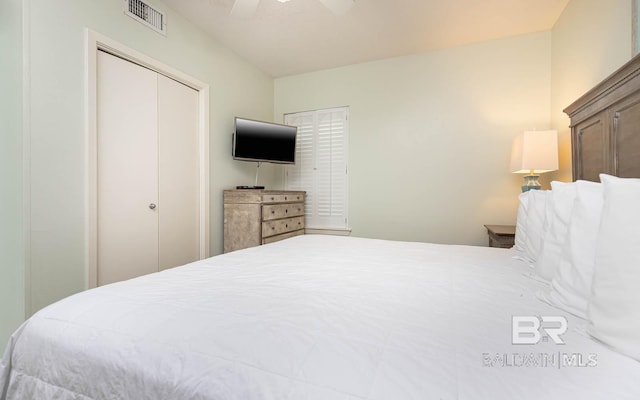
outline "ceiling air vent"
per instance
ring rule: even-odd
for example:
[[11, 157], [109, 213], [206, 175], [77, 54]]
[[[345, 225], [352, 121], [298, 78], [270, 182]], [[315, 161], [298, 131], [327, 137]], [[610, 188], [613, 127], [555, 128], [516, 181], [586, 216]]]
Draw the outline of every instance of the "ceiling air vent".
[[166, 18], [164, 14], [146, 2], [139, 0], [124, 0], [125, 14], [129, 15], [130, 17], [162, 34], [166, 35]]

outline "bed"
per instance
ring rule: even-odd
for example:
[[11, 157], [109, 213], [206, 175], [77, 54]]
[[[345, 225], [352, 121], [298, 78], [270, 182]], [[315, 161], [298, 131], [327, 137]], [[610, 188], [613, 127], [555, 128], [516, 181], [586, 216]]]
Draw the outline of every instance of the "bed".
[[[53, 305], [35, 315], [15, 334], [8, 363], [12, 373], [6, 399], [114, 399], [531, 399], [572, 397], [586, 399], [637, 399], [640, 394], [640, 364], [593, 341], [584, 332], [584, 321], [565, 313], [570, 327], [562, 347], [549, 342], [533, 347], [511, 345], [512, 315], [558, 315], [558, 311], [538, 301], [536, 293], [544, 284], [529, 278], [530, 268], [504, 249], [397, 242], [345, 237], [305, 235], [285, 241], [231, 253], [162, 272], [80, 293]], [[574, 366], [563, 365], [559, 358], [565, 354], [581, 358]], [[597, 366], [587, 366], [592, 353], [597, 356]]]
[[[602, 333], [597, 314], [580, 317], [580, 310], [558, 306], [552, 295], [556, 278], [543, 280], [531, 255], [547, 261], [548, 238], [559, 236], [543, 231], [540, 218], [556, 213], [534, 207], [557, 195], [556, 205], [570, 203], [559, 195], [568, 192], [571, 184], [556, 184], [553, 191], [535, 191], [521, 198], [515, 249], [504, 249], [388, 241], [362, 238], [307, 235], [222, 255], [169, 270], [79, 293], [39, 311], [14, 333], [0, 364], [0, 399], [490, 399], [640, 399], [640, 363], [634, 353]], [[626, 158], [634, 151], [607, 153], [628, 145], [617, 131], [608, 129], [599, 149], [607, 157], [596, 156], [588, 137], [604, 137], [579, 129], [592, 115], [572, 117], [575, 163], [590, 174], [593, 160], [601, 162], [600, 171], [616, 175], [616, 165], [631, 165]], [[629, 75], [629, 64], [609, 79], [613, 89], [595, 94], [596, 102], [582, 98], [590, 112], [607, 116], [610, 109], [636, 92], [610, 103], [602, 101], [602, 93], [613, 93]], [[613, 180], [606, 175], [602, 184], [582, 183], [589, 190]], [[545, 252], [528, 243], [537, 237]], [[564, 237], [576, 228], [567, 221]], [[585, 256], [584, 247], [578, 247], [580, 258]], [[638, 71], [639, 60], [629, 63]], [[625, 237], [614, 245], [627, 244]], [[558, 231], [561, 217], [553, 226]]]

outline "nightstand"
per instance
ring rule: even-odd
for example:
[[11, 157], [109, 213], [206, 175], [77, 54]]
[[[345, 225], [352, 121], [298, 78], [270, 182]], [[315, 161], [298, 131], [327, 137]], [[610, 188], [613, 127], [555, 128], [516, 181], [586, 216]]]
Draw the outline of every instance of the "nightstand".
[[516, 227], [512, 225], [484, 225], [487, 230], [489, 241], [489, 247], [510, 248], [514, 246], [515, 238], [515, 231]]

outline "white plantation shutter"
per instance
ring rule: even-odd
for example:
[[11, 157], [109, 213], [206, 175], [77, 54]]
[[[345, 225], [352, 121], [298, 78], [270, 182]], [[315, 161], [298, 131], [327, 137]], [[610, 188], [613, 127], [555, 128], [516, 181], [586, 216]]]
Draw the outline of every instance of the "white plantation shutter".
[[306, 224], [307, 228], [330, 229], [342, 229], [347, 227], [347, 193], [348, 188], [347, 181], [348, 107], [337, 108], [285, 115], [285, 124], [298, 127], [296, 155], [296, 165], [286, 166], [286, 190], [303, 190], [307, 191], [306, 214]]
[[314, 173], [314, 165], [313, 142], [314, 118], [313, 113], [307, 112], [305, 113], [291, 114], [285, 116], [285, 124], [298, 127], [296, 139], [296, 145], [295, 164], [286, 166], [286, 179], [285, 188], [288, 190], [302, 190], [307, 192], [306, 198], [307, 200], [306, 211], [307, 221], [309, 221], [309, 215], [311, 210], [308, 204], [314, 197], [313, 191]]

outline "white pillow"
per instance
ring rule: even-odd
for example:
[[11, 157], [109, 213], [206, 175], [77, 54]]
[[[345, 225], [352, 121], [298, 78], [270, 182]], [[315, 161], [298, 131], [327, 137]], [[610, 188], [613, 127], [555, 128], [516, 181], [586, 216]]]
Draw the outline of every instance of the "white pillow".
[[547, 281], [551, 281], [557, 270], [562, 253], [562, 249], [566, 240], [570, 220], [576, 193], [576, 184], [553, 181], [551, 184], [552, 188], [551, 192], [552, 204], [547, 203], [547, 217], [544, 236], [539, 256], [536, 260], [535, 265], [535, 269], [538, 276]]
[[523, 258], [526, 252], [527, 221], [527, 212], [529, 200], [529, 194], [532, 192], [530, 191], [519, 194], [519, 206], [517, 215], [516, 226], [514, 249], [519, 253], [519, 258]]
[[528, 205], [526, 221], [527, 224], [525, 241], [525, 257], [528, 262], [533, 263], [537, 259], [544, 234], [544, 227], [545, 223], [547, 202], [550, 197], [550, 191], [544, 190], [530, 190], [528, 197]]
[[601, 174], [600, 178], [603, 185], [603, 206], [595, 260], [595, 270], [590, 301], [588, 308], [588, 317], [590, 322], [588, 330], [591, 335], [621, 352], [640, 361], [640, 179], [623, 179]]
[[588, 302], [591, 291], [591, 287], [594, 271], [595, 254], [603, 201], [602, 184], [588, 181], [576, 181], [576, 196], [568, 229], [568, 234], [557, 271], [551, 283], [551, 289], [547, 299], [551, 304], [582, 318], [586, 318]]

